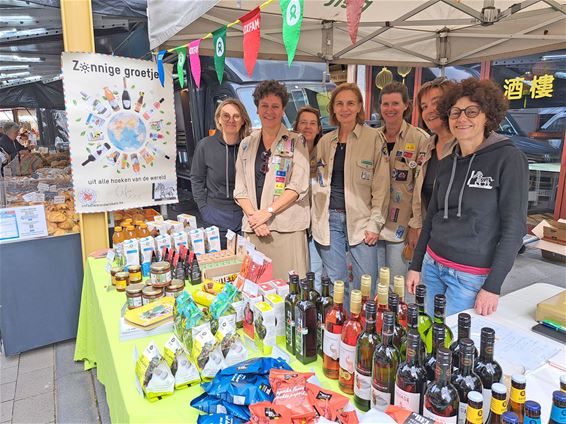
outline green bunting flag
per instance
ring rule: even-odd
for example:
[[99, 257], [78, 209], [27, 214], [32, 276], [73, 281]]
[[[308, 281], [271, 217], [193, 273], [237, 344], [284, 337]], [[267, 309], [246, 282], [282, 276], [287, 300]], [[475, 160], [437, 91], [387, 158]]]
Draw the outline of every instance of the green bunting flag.
[[178, 56], [177, 68], [177, 72], [179, 80], [180, 87], [183, 88], [185, 83], [184, 71], [185, 59], [186, 61], [187, 47], [183, 47], [177, 50]]
[[283, 27], [282, 34], [285, 47], [288, 57], [289, 67], [293, 61], [300, 36], [301, 26], [303, 18], [303, 10], [304, 0], [280, 0], [280, 6], [283, 19]]
[[214, 53], [214, 63], [217, 76], [219, 83], [221, 84], [223, 80], [223, 76], [225, 65], [226, 43], [226, 31], [227, 27], [223, 26], [212, 33], [213, 35], [213, 42], [215, 50]]

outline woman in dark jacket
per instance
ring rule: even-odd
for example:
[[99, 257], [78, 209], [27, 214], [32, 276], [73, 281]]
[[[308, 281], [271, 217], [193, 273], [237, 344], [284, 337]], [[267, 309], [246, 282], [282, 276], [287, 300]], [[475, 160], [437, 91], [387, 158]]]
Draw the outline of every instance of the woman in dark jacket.
[[235, 177], [235, 166], [239, 142], [248, 135], [251, 128], [251, 121], [242, 103], [235, 99], [227, 99], [220, 103], [215, 112], [215, 119], [217, 130], [215, 134], [201, 140], [197, 146], [192, 163], [191, 174], [191, 183], [193, 196], [201, 214], [205, 226], [216, 225], [219, 229], [222, 248], [226, 248], [226, 241], [225, 236], [228, 229], [238, 233], [241, 229], [242, 217], [242, 210], [235, 202], [233, 196]]
[[422, 269], [422, 281], [427, 287], [427, 309], [431, 314], [434, 296], [441, 293], [447, 296], [447, 316], [473, 307], [479, 315], [488, 315], [496, 311], [502, 283], [512, 266], [526, 231], [528, 196], [528, 163], [524, 154], [508, 139], [494, 132], [505, 115], [508, 104], [500, 88], [493, 81], [470, 78], [459, 83], [442, 97], [437, 106], [438, 113], [448, 125], [458, 144], [451, 155], [441, 160], [424, 224], [407, 277], [407, 285], [410, 293], [414, 293]]

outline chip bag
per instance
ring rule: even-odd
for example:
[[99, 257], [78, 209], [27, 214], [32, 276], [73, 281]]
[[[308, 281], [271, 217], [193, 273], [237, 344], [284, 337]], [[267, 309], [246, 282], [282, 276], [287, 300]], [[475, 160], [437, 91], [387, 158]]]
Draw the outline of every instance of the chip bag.
[[207, 393], [203, 393], [191, 401], [189, 405], [198, 410], [210, 414], [227, 414], [246, 421], [250, 420], [250, 413], [248, 408], [244, 406], [236, 405], [213, 396], [208, 395]]
[[175, 335], [173, 335], [167, 342], [164, 347], [163, 354], [165, 360], [170, 368], [175, 380], [175, 389], [179, 389], [188, 387], [196, 383], [200, 383], [201, 379], [199, 373], [194, 364], [190, 361], [187, 353]]
[[307, 379], [315, 375], [312, 372], [306, 373], [277, 369], [271, 369], [269, 375], [269, 381], [272, 389], [275, 394], [273, 405], [283, 405], [290, 409], [290, 415], [293, 420], [300, 419], [308, 419], [313, 418], [317, 415], [313, 406], [309, 401], [308, 395], [305, 389]]
[[146, 348], [138, 358], [135, 367], [135, 372], [142, 389], [149, 401], [155, 401], [169, 395], [173, 394], [175, 381], [170, 369], [166, 362], [163, 358], [153, 340]]
[[440, 423], [429, 418], [427, 418], [419, 414], [405, 409], [399, 406], [390, 405], [385, 411], [386, 414], [393, 419], [396, 423], [401, 424], [440, 424]]
[[254, 404], [249, 407], [251, 415], [250, 423], [255, 424], [270, 424], [274, 421], [278, 424], [292, 424], [291, 411], [290, 409], [282, 405], [276, 405], [270, 402], [263, 402]]
[[246, 421], [235, 417], [233, 417], [227, 414], [217, 413], [218, 414], [206, 415], [200, 415], [197, 420], [197, 424], [245, 424]]
[[336, 421], [339, 417], [341, 413], [348, 404], [349, 402], [349, 398], [340, 394], [320, 387], [311, 383], [306, 383], [306, 390], [309, 397], [309, 401], [314, 407], [319, 415], [324, 417], [332, 421]]
[[241, 362], [245, 360], [248, 356], [248, 350], [243, 344], [239, 337], [238, 337], [231, 346], [229, 350], [225, 356], [224, 364], [228, 367]]

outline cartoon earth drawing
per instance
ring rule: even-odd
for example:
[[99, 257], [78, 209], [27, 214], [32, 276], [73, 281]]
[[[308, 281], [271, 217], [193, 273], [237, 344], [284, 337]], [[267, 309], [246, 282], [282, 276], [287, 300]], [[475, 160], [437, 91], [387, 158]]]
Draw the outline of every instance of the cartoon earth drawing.
[[108, 124], [108, 133], [110, 141], [119, 149], [125, 152], [134, 152], [141, 148], [145, 142], [146, 136], [146, 126], [140, 117], [134, 113], [125, 111], [116, 114], [111, 118]]

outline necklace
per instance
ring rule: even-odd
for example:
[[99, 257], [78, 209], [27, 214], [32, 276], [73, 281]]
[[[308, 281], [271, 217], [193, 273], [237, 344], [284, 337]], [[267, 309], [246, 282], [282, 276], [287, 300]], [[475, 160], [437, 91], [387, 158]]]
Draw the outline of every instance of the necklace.
[[346, 143], [343, 143], [339, 142], [338, 145], [340, 150], [343, 151], [345, 149], [346, 145]]

